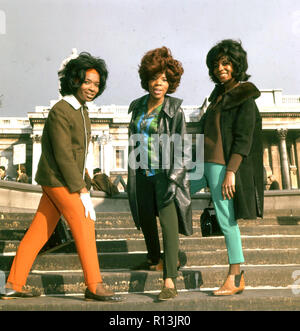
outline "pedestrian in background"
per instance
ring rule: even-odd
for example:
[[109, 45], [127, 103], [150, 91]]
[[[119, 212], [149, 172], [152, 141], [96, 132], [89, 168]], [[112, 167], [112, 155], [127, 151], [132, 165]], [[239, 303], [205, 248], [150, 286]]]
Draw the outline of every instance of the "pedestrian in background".
[[20, 166], [17, 170], [17, 176], [16, 181], [19, 182], [24, 183], [28, 183], [29, 181], [28, 182], [28, 177], [26, 171], [26, 167], [24, 165], [20, 165]]
[[6, 168], [4, 166], [0, 166], [0, 179], [3, 180], [8, 181], [12, 181], [13, 179], [9, 176], [8, 176], [6, 172]]
[[104, 192], [110, 197], [119, 194], [119, 191], [117, 186], [119, 181], [121, 181], [123, 186], [124, 186], [124, 190], [126, 190], [126, 185], [122, 177], [119, 175], [113, 183], [110, 178], [106, 174], [102, 173], [100, 168], [94, 168], [93, 173], [92, 186], [95, 191], [100, 191]]
[[279, 184], [274, 175], [270, 175], [268, 178], [270, 182], [270, 185], [269, 190], [280, 190], [280, 188]]

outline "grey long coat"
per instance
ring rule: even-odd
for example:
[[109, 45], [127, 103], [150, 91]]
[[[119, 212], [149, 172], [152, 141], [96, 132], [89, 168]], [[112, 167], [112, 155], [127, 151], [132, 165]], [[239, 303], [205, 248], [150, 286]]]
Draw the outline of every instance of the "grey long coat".
[[[179, 226], [179, 232], [185, 235], [190, 235], [193, 233], [192, 222], [192, 210], [190, 193], [186, 170], [184, 167], [180, 169], [175, 169], [173, 161], [173, 157], [171, 157], [171, 163], [169, 169], [164, 170], [167, 177], [169, 179], [168, 194], [166, 194], [168, 201], [163, 201], [166, 204], [173, 199], [177, 210]], [[165, 100], [160, 115], [158, 122], [158, 134], [166, 134], [170, 136], [173, 134], [180, 134], [182, 139], [186, 131], [185, 118], [181, 106], [182, 100], [169, 96], [165, 96]], [[138, 198], [136, 194], [136, 173], [135, 169], [131, 167], [129, 161], [128, 172], [128, 180], [127, 191], [131, 210], [134, 221], [138, 229], [140, 229], [140, 219], [144, 216], [139, 214], [137, 205], [138, 201]], [[147, 95], [135, 100], [130, 104], [129, 111], [132, 115], [131, 121], [129, 127], [129, 137], [135, 133], [133, 127], [133, 122], [137, 113], [147, 96]], [[171, 143], [170, 155], [174, 155], [174, 147]], [[129, 156], [135, 147], [129, 145]]]

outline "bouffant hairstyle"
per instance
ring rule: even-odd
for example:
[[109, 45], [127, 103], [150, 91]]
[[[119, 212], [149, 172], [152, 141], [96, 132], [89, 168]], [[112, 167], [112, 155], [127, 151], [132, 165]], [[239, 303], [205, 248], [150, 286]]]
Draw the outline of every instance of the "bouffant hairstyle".
[[106, 86], [106, 81], [108, 76], [108, 72], [105, 61], [102, 59], [91, 56], [88, 52], [81, 52], [78, 57], [69, 61], [63, 69], [58, 72], [59, 77], [61, 85], [60, 92], [62, 96], [76, 94], [78, 89], [83, 83], [85, 79], [86, 75], [86, 71], [90, 69], [94, 69], [98, 72], [100, 76], [100, 80], [99, 91], [95, 97], [95, 98], [102, 94]]
[[230, 39], [226, 39], [216, 44], [208, 53], [206, 59], [206, 63], [209, 70], [209, 75], [212, 81], [216, 83], [216, 84], [220, 84], [219, 80], [215, 76], [213, 72], [215, 67], [215, 64], [221, 57], [226, 56], [233, 66], [233, 72], [232, 76], [237, 81], [246, 81], [251, 77], [246, 72], [248, 68], [247, 56], [247, 52], [243, 49], [241, 41], [237, 41]]
[[166, 47], [162, 47], [152, 50], [148, 51], [143, 57], [140, 64], [139, 69], [139, 74], [141, 81], [141, 85], [144, 90], [149, 91], [148, 84], [150, 80], [155, 78], [159, 73], [165, 73], [169, 84], [169, 87], [167, 93], [174, 93], [179, 85], [180, 83], [181, 77], [184, 71], [181, 63], [173, 58], [170, 50]]

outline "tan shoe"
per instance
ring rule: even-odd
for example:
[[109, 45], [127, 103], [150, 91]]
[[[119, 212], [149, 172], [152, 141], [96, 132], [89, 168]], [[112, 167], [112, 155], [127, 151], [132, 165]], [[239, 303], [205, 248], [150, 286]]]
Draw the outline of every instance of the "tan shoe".
[[163, 301], [169, 300], [175, 298], [178, 294], [176, 288], [171, 288], [163, 287], [162, 291], [160, 292], [158, 296], [158, 300]]
[[[159, 264], [153, 264], [149, 265], [149, 270], [154, 271], [163, 271], [163, 259], [160, 259], [158, 263]], [[179, 260], [178, 259], [177, 266], [177, 270], [179, 270], [181, 265]]]
[[214, 296], [219, 296], [232, 295], [242, 293], [245, 287], [244, 271], [242, 271], [240, 275], [228, 275], [228, 276], [225, 282], [221, 288], [213, 292]]
[[149, 270], [154, 271], [163, 271], [163, 261], [161, 258], [157, 264], [153, 264], [149, 265]]

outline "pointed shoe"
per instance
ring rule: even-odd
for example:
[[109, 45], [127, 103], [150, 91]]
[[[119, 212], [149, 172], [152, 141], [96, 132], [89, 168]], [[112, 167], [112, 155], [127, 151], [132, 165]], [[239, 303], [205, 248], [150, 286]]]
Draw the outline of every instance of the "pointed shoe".
[[225, 282], [221, 288], [213, 292], [213, 295], [217, 296], [221, 296], [232, 295], [242, 293], [245, 287], [244, 271], [242, 271], [240, 275], [228, 275], [228, 276]]
[[115, 293], [109, 290], [105, 289], [104, 285], [99, 288], [97, 288], [96, 293], [91, 292], [88, 288], [86, 288], [84, 297], [86, 301], [92, 300], [99, 301], [122, 302], [121, 301], [125, 300], [123, 299], [125, 298], [117, 295], [115, 295]]
[[0, 299], [5, 300], [15, 299], [20, 298], [31, 298], [40, 296], [40, 293], [29, 291], [16, 291], [12, 289], [8, 288], [5, 288], [4, 293], [1, 293], [0, 295]]

